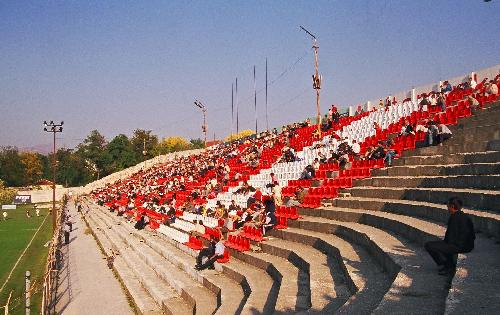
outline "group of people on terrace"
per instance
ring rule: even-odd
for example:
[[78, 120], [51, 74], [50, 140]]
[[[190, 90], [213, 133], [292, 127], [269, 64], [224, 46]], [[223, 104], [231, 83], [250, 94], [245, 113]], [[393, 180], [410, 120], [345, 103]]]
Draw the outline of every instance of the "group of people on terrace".
[[[307, 188], [298, 186], [293, 196], [282, 197], [280, 184], [272, 172], [268, 184], [268, 195], [264, 195], [261, 189], [253, 187], [248, 183], [249, 175], [258, 173], [261, 168], [269, 167], [268, 161], [283, 163], [301, 161], [298, 152], [303, 147], [295, 145], [300, 131], [311, 126], [310, 119], [282, 127], [280, 132], [276, 129], [253, 136], [213, 146], [199, 154], [183, 157], [177, 157], [164, 164], [141, 171], [128, 178], [94, 191], [93, 196], [99, 204], [108, 206], [119, 215], [127, 216], [130, 221], [137, 220], [135, 226], [139, 229], [146, 227], [151, 220], [145, 210], [153, 211], [165, 216], [164, 224], [170, 224], [174, 222], [179, 213], [185, 211], [219, 219], [221, 232], [225, 233], [249, 225], [262, 229], [264, 233], [277, 223], [275, 212], [277, 206], [287, 206], [300, 205], [307, 194]], [[309, 136], [317, 141], [307, 149], [312, 150], [324, 147], [330, 148], [328, 153], [320, 152], [313, 162], [306, 165], [300, 175], [300, 179], [310, 180], [315, 178], [321, 164], [338, 164], [340, 169], [348, 168], [353, 161], [385, 159], [386, 165], [390, 166], [394, 157], [401, 153], [395, 146], [395, 140], [392, 136], [373, 144], [361, 146], [356, 140], [344, 138], [339, 130], [334, 128], [343, 117], [333, 104], [321, 125], [322, 132], [329, 132], [330, 136], [321, 138], [312, 128]], [[478, 83], [474, 80], [455, 87], [445, 80], [438, 92], [419, 95], [418, 109], [423, 112], [436, 107], [445, 113], [451, 94], [469, 90], [467, 100], [473, 109], [480, 106], [480, 102], [472, 92], [479, 91], [484, 95], [498, 95], [498, 75], [495, 79]], [[413, 122], [406, 118], [395, 137], [406, 137], [422, 132], [426, 134], [425, 141], [426, 145], [441, 144], [453, 134], [445, 123], [429, 117]], [[207, 207], [207, 200], [216, 198], [218, 194], [228, 191], [228, 187], [237, 187], [231, 191], [234, 196], [240, 196], [246, 200], [246, 205], [242, 207], [233, 201], [227, 206], [218, 201], [215, 207]], [[380, 106], [387, 110], [397, 100], [388, 98]], [[374, 122], [373, 128], [379, 133], [382, 128]], [[360, 106], [357, 111], [357, 115], [363, 115], [364, 111]], [[207, 266], [199, 261], [197, 266], [203, 269]], [[204, 222], [196, 222], [197, 227]]]

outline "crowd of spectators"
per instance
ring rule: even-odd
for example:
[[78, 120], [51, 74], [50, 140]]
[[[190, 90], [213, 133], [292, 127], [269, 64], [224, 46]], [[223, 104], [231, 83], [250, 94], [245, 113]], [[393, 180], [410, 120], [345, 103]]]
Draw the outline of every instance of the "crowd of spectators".
[[[199, 154], [185, 157], [178, 157], [162, 165], [138, 172], [131, 177], [94, 191], [92, 194], [99, 204], [108, 206], [120, 216], [126, 216], [129, 220], [135, 222], [136, 229], [142, 229], [148, 225], [150, 219], [146, 211], [139, 211], [139, 217], [133, 210], [139, 209], [152, 211], [164, 215], [165, 219], [162, 224], [173, 224], [179, 212], [185, 211], [215, 218], [222, 222], [221, 229], [223, 233], [249, 225], [260, 228], [265, 232], [276, 224], [276, 207], [281, 205], [292, 206], [302, 204], [308, 189], [300, 186], [295, 191], [294, 196], [282, 199], [279, 183], [275, 174], [271, 172], [268, 187], [272, 193], [266, 196], [258, 189], [248, 184], [248, 175], [262, 168], [265, 152], [275, 149], [279, 151], [278, 162], [294, 162], [302, 160], [293, 144], [299, 129], [311, 126], [311, 121], [307, 120], [267, 132], [211, 147]], [[309, 180], [314, 179], [322, 164], [338, 164], [341, 169], [347, 168], [354, 161], [385, 159], [386, 165], [390, 166], [394, 157], [401, 153], [394, 146], [394, 138], [390, 137], [362, 149], [361, 144], [341, 137], [341, 132], [330, 132], [330, 136], [321, 138], [318, 133], [311, 134], [317, 141], [309, 150], [326, 147], [331, 149], [326, 153], [320, 152], [311, 164], [306, 165], [300, 175], [300, 179]], [[453, 88], [448, 81], [444, 81], [439, 91], [421, 95], [418, 99], [418, 109], [424, 113], [436, 107], [442, 112], [447, 112], [447, 95], [458, 90], [482, 89], [485, 95], [498, 95], [498, 77], [493, 80], [478, 83], [473, 79]], [[425, 145], [440, 145], [452, 136], [450, 129], [441, 121], [429, 118], [412, 122], [407, 118], [395, 136], [404, 137], [425, 133]], [[206, 200], [215, 198], [219, 193], [227, 191], [227, 187], [242, 182], [231, 194], [247, 199], [246, 205], [242, 208], [233, 200], [229, 206], [224, 206], [221, 202], [217, 202], [215, 207], [206, 207]], [[333, 104], [322, 121], [321, 132], [329, 132], [338, 124], [342, 116]], [[473, 94], [469, 94], [466, 99], [473, 110], [479, 108], [480, 102]], [[386, 109], [397, 101], [388, 97], [378, 105]], [[355, 115], [363, 115], [363, 108], [359, 106]], [[373, 127], [380, 134], [381, 128], [375, 123]], [[201, 221], [196, 223], [195, 230], [202, 225]], [[402, 102], [412, 101], [408, 99]]]

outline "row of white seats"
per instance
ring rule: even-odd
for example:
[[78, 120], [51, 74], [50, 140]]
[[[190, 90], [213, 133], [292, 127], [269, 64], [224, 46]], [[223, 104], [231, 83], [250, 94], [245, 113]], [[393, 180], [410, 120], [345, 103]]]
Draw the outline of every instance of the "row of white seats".
[[159, 232], [176, 241], [180, 243], [185, 243], [189, 241], [189, 235], [186, 233], [173, 228], [169, 227], [165, 225], [161, 224], [157, 230]]
[[204, 216], [199, 214], [192, 213], [185, 211], [183, 214], [182, 218], [183, 220], [191, 222], [202, 221], [204, 226], [207, 226], [211, 228], [214, 228], [218, 226], [218, 221], [216, 218]]
[[190, 232], [194, 230], [195, 227], [193, 223], [177, 218], [173, 224], [170, 224], [176, 228], [186, 232]]

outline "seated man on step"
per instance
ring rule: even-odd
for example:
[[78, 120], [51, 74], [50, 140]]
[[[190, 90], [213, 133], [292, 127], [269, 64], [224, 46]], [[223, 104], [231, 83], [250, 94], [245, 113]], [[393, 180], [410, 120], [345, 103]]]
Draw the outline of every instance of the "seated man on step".
[[439, 273], [441, 275], [450, 275], [453, 273], [456, 266], [457, 253], [467, 253], [473, 250], [474, 246], [475, 234], [473, 224], [469, 216], [461, 211], [462, 206], [462, 202], [457, 196], [449, 199], [447, 206], [450, 213], [450, 217], [447, 224], [447, 228], [444, 240], [442, 241], [431, 241], [424, 244], [425, 248], [429, 253], [438, 266], [440, 266]]
[[[224, 257], [225, 247], [223, 243], [224, 238], [222, 232], [219, 237], [212, 240], [208, 248], [202, 249], [199, 254], [197, 258], [197, 263], [195, 267], [196, 270], [203, 270], [207, 268], [214, 269], [213, 266], [216, 260]], [[207, 260], [204, 263], [203, 260]], [[217, 241], [216, 243], [213, 241]]]

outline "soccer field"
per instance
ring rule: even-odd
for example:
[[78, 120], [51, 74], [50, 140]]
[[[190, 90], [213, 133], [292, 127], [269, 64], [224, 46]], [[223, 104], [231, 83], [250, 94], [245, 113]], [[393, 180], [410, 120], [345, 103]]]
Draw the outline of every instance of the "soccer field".
[[[51, 217], [48, 217], [48, 209], [42, 208], [40, 212], [40, 217], [36, 217], [35, 211], [32, 205], [23, 205], [14, 210], [7, 210], [9, 218], [5, 221], [0, 217], [0, 288], [3, 287], [0, 293], [0, 307], [5, 305], [10, 292], [12, 291], [11, 303], [9, 309], [10, 313], [15, 314], [24, 314], [24, 275], [28, 269], [31, 273], [31, 282], [36, 288], [40, 288], [43, 282], [43, 276], [48, 250], [44, 245], [50, 240], [52, 232], [52, 222]], [[31, 299], [31, 313], [39, 313], [41, 295], [41, 290], [38, 289]], [[27, 247], [31, 240], [38, 229], [39, 230], [28, 249]], [[26, 210], [30, 210], [31, 218], [27, 218], [26, 214]], [[27, 249], [23, 257], [19, 261], [20, 255]], [[0, 313], [5, 312], [2, 307]], [[12, 270], [13, 271], [9, 279], [7, 280]], [[18, 262], [14, 270], [15, 263]]]

